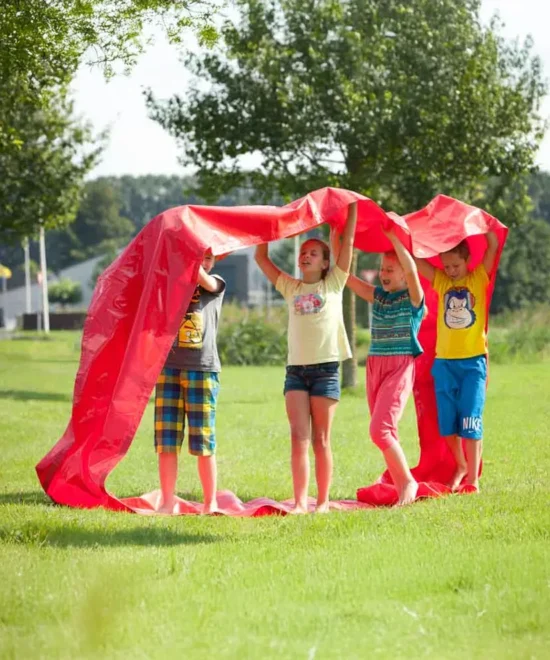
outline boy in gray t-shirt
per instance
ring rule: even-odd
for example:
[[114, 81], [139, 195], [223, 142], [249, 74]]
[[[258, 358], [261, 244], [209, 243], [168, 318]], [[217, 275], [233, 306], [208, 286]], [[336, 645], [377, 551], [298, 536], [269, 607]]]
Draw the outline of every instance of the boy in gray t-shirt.
[[187, 416], [189, 453], [198, 456], [198, 469], [203, 491], [203, 513], [211, 513], [217, 509], [216, 492], [217, 480], [215, 426], [216, 405], [219, 388], [219, 373], [221, 369], [216, 342], [219, 318], [226, 283], [219, 276], [210, 276], [215, 260], [212, 254], [206, 254], [199, 270], [198, 284], [185, 315], [177, 336], [156, 385], [155, 400], [155, 449], [159, 456], [159, 474], [162, 494], [161, 511], [173, 513], [178, 469], [178, 455], [183, 442], [185, 422]]

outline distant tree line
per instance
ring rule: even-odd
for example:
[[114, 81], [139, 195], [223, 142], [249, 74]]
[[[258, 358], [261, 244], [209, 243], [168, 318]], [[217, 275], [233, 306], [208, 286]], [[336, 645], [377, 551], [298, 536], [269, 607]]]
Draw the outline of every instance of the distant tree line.
[[[163, 211], [176, 206], [203, 203], [193, 191], [192, 178], [150, 175], [137, 177], [128, 176], [100, 178], [86, 183], [82, 200], [74, 222], [65, 228], [47, 232], [48, 269], [56, 273], [67, 267], [95, 256], [103, 257], [96, 270], [95, 277], [114, 259], [118, 250], [124, 247], [143, 227], [148, 221]], [[508, 242], [502, 258], [493, 303], [493, 312], [525, 307], [538, 302], [549, 302], [550, 295], [550, 173], [540, 172], [530, 177], [528, 187], [531, 209], [524, 221], [510, 231]], [[13, 278], [9, 282], [9, 288], [20, 286], [24, 283], [23, 251], [20, 245], [0, 245], [0, 262], [12, 268]], [[222, 196], [216, 203], [222, 205], [250, 204], [252, 193], [247, 189], [238, 189]], [[293, 268], [293, 249], [290, 241], [281, 243], [276, 250], [275, 259], [280, 266], [291, 272]], [[360, 254], [359, 269], [377, 267], [376, 257]], [[37, 272], [38, 246], [34, 241], [30, 244], [32, 274]]]

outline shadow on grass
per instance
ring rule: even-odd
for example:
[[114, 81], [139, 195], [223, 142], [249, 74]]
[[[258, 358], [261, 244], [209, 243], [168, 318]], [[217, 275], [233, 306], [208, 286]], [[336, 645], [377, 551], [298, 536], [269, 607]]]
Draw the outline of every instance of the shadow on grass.
[[[45, 520], [43, 525], [33, 522], [22, 522], [17, 526], [0, 526], [0, 541], [36, 547], [104, 547], [127, 546], [171, 546], [212, 543], [222, 540], [222, 536], [183, 532], [167, 528], [143, 526], [143, 517], [131, 514], [119, 513], [121, 523], [127, 526], [131, 520], [139, 521], [138, 526], [122, 529], [114, 529], [115, 518], [110, 519], [108, 527], [103, 520], [101, 530], [93, 527], [98, 523], [94, 510], [72, 509], [79, 512], [80, 518], [78, 522], [71, 521], [62, 527], [57, 526], [61, 521]], [[0, 493], [0, 504], [47, 505], [59, 510], [70, 510], [52, 502], [46, 494], [40, 491]], [[183, 521], [181, 517], [169, 519]], [[154, 520], [161, 520], [156, 515]], [[89, 528], [85, 527], [89, 522]]]
[[72, 401], [72, 395], [59, 393], [43, 392], [20, 390], [0, 390], [0, 399], [6, 399], [22, 401], [34, 400], [47, 401], [69, 402]]
[[55, 547], [60, 548], [83, 547], [89, 548], [127, 546], [159, 547], [215, 543], [222, 540], [221, 536], [176, 531], [171, 529], [146, 528], [140, 527], [125, 529], [86, 529], [81, 526], [77, 527], [68, 526], [61, 528], [49, 528], [36, 525], [27, 524], [18, 528], [0, 527], [0, 541], [34, 547]]
[[52, 501], [44, 492], [40, 490], [26, 492], [20, 491], [16, 492], [0, 493], [0, 505], [7, 504], [43, 505], [51, 505]]

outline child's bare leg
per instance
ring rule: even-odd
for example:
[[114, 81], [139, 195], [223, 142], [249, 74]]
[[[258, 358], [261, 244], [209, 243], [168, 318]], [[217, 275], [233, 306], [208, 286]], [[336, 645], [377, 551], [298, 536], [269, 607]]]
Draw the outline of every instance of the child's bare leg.
[[291, 440], [291, 464], [295, 504], [291, 513], [308, 513], [309, 460], [310, 424], [309, 396], [308, 392], [297, 390], [291, 390], [286, 393], [285, 398], [286, 408], [290, 426]]
[[310, 407], [312, 419], [313, 439], [313, 446], [315, 457], [315, 468], [318, 493], [316, 507], [316, 511], [320, 513], [329, 512], [329, 494], [333, 471], [333, 459], [330, 442], [332, 424], [338, 401], [327, 397], [312, 396], [310, 400]]
[[400, 444], [396, 441], [383, 451], [384, 458], [394, 484], [398, 493], [398, 506], [406, 505], [415, 501], [418, 489], [418, 484], [411, 473], [404, 453]]
[[172, 513], [175, 502], [175, 493], [178, 470], [178, 455], [174, 452], [163, 452], [158, 454], [159, 462], [159, 474], [162, 497], [159, 511]]
[[208, 456], [198, 456], [198, 462], [197, 462], [199, 477], [201, 482], [203, 493], [203, 513], [212, 513], [217, 510], [216, 487], [217, 489], [217, 464], [215, 454]]
[[467, 468], [466, 483], [479, 489], [479, 473], [482, 451], [482, 440], [465, 439], [465, 448]]
[[467, 473], [467, 466], [466, 461], [462, 447], [462, 439], [456, 435], [445, 436], [445, 440], [456, 462], [456, 470], [451, 480], [448, 484], [452, 491], [457, 490]]

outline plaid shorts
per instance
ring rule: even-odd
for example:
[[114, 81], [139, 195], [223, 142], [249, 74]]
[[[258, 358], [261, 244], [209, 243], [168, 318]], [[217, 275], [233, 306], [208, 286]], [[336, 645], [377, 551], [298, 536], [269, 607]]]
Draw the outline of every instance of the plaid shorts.
[[217, 398], [219, 390], [219, 375], [215, 372], [190, 371], [164, 367], [157, 382], [155, 396], [155, 449], [157, 453], [176, 453], [180, 451], [184, 439], [185, 417], [187, 416], [189, 453], [198, 456], [207, 456], [214, 455], [216, 450], [215, 429], [215, 419]]

